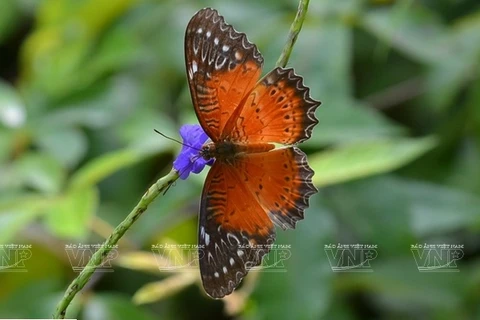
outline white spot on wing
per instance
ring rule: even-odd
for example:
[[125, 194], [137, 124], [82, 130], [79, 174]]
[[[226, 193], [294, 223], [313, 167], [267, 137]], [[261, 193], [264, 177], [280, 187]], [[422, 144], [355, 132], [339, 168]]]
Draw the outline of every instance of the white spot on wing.
[[237, 254], [240, 258], [241, 257], [244, 255], [244, 251], [242, 250], [237, 250]]
[[230, 47], [227, 45], [223, 45], [222, 49], [225, 53], [226, 52], [228, 51]]
[[205, 243], [208, 247], [210, 241], [210, 237], [208, 233], [205, 232], [205, 228], [203, 227], [201, 227], [200, 232], [200, 236], [205, 239]]
[[233, 257], [232, 259], [231, 257], [229, 261], [231, 266], [233, 266], [235, 261], [234, 261]]
[[205, 233], [205, 238], [204, 236], [205, 240], [205, 245], [206, 245], [208, 246], [210, 242], [210, 238], [209, 234]]
[[217, 45], [218, 45], [219, 41], [219, 39], [217, 38], [214, 39], [214, 44]]
[[236, 51], [235, 53], [235, 57], [237, 60], [241, 60], [243, 56], [243, 55], [240, 51]]
[[228, 271], [226, 267], [224, 265], [222, 269], [225, 275], [226, 273], [227, 275], [227, 271]]
[[219, 274], [220, 273], [216, 272], [214, 273], [214, 277], [219, 278]]
[[200, 27], [197, 31], [197, 33], [201, 34], [202, 32], [203, 34], [203, 29], [201, 28]]
[[206, 34], [206, 35], [208, 39], [211, 35], [211, 33], [209, 30]]
[[197, 61], [192, 61], [192, 69], [193, 73], [196, 73], [198, 70], [198, 66], [196, 62]]

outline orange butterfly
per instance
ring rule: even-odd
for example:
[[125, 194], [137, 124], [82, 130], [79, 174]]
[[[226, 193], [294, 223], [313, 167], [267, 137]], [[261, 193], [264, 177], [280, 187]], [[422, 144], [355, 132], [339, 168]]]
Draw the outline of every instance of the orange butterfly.
[[205, 8], [195, 14], [187, 25], [185, 40], [186, 66], [190, 91], [198, 120], [211, 141], [204, 144], [199, 154], [204, 162], [216, 159], [207, 176], [202, 195], [199, 220], [199, 257], [201, 276], [205, 290], [212, 298], [221, 298], [233, 291], [251, 268], [259, 265], [275, 240], [275, 224], [283, 229], [294, 228], [297, 221], [303, 219], [311, 195], [318, 192], [312, 183], [313, 170], [308, 166], [305, 154], [294, 145], [310, 138], [313, 127], [318, 123], [314, 113], [320, 102], [313, 100], [301, 77], [295, 74], [293, 69], [276, 68], [261, 78], [263, 58], [256, 46], [248, 41], [246, 35], [235, 31], [215, 9]]

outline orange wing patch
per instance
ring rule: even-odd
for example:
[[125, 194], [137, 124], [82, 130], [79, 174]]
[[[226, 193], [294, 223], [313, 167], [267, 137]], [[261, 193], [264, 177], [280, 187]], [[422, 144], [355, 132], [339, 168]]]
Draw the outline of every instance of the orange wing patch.
[[313, 100], [309, 94], [309, 89], [304, 86], [302, 78], [294, 73], [293, 69], [276, 68], [264, 77], [256, 86], [244, 103], [238, 117], [230, 119], [224, 131], [230, 130], [230, 139], [233, 141], [253, 143], [260, 142], [274, 142], [289, 145], [301, 142], [309, 138], [313, 128], [318, 122], [314, 113], [320, 102]]
[[197, 83], [196, 94], [196, 102], [193, 103], [196, 107], [197, 114], [202, 114], [199, 117], [202, 127], [207, 128], [207, 131], [211, 131], [209, 135], [214, 141], [218, 141], [226, 123], [240, 103], [243, 97], [249, 93], [253, 88], [260, 75], [261, 71], [254, 63], [248, 62], [243, 65], [238, 65], [233, 70], [224, 73], [214, 72], [206, 80], [193, 81]]
[[244, 181], [240, 180], [240, 176], [244, 174], [239, 169], [240, 164], [235, 167], [217, 160], [208, 175], [202, 198], [202, 205], [201, 210], [205, 212], [207, 219], [214, 219], [216, 225], [221, 225], [225, 231], [239, 230], [246, 234], [254, 236], [267, 237], [272, 233], [273, 225], [265, 211], [258, 203], [251, 192], [248, 188]]

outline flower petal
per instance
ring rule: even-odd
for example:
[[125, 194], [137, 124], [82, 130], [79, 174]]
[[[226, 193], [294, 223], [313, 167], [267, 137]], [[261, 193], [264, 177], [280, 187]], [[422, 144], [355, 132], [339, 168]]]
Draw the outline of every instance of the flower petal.
[[207, 164], [212, 166], [214, 159], [207, 161], [200, 155], [201, 148], [208, 139], [208, 135], [203, 130], [200, 125], [183, 125], [179, 131], [184, 143], [180, 153], [173, 163], [173, 167], [180, 173], [180, 179], [184, 180], [189, 177], [190, 172], [196, 173], [200, 173]]

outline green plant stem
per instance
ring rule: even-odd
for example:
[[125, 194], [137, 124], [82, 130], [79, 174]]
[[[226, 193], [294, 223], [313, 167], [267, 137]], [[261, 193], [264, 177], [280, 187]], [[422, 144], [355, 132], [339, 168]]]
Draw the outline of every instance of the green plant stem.
[[279, 58], [276, 63], [276, 67], [282, 67], [284, 68], [287, 64], [291, 54], [294, 45], [301, 30], [308, 10], [309, 0], [300, 0], [296, 15], [294, 20], [291, 25], [286, 44], [285, 45]]
[[65, 318], [67, 308], [77, 293], [86, 285], [97, 268], [100, 266], [111, 250], [125, 233], [148, 207], [159, 194], [166, 192], [171, 185], [178, 179], [178, 172], [173, 169], [170, 173], [160, 179], [148, 189], [139, 202], [126, 218], [115, 228], [113, 232], [100, 248], [96, 251], [80, 274], [74, 279], [67, 289], [63, 297], [59, 303], [53, 316], [56, 319], [61, 319]]

